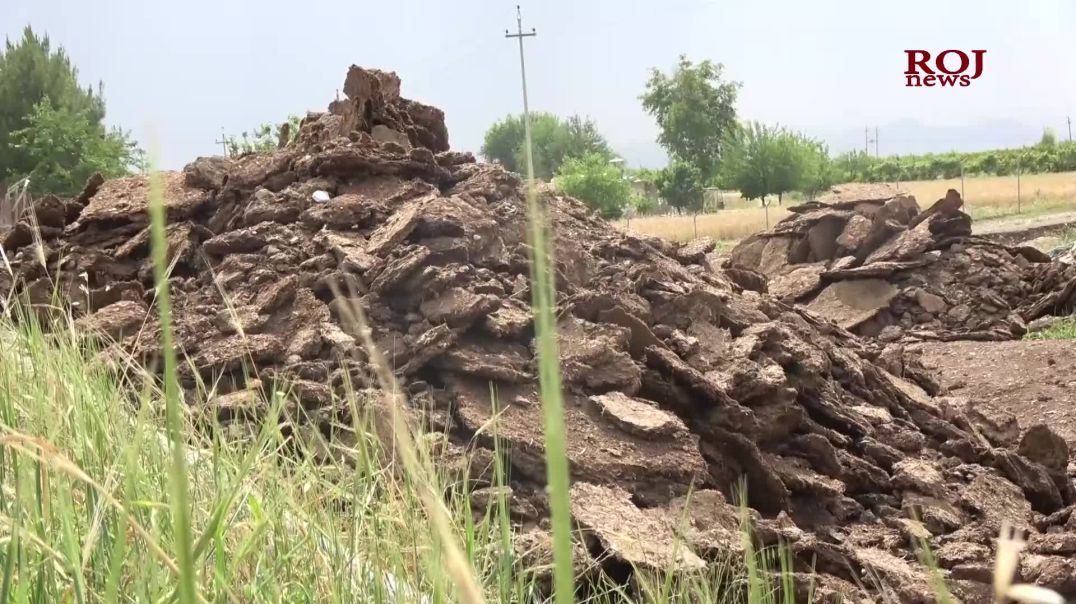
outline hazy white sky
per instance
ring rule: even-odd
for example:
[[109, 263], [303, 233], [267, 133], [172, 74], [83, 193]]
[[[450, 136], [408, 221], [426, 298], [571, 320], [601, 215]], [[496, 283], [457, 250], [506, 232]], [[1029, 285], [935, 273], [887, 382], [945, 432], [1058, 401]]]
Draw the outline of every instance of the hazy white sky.
[[[737, 108], [743, 117], [792, 126], [829, 141], [836, 150], [862, 145], [864, 125], [880, 125], [882, 153], [1029, 143], [1047, 125], [1066, 138], [1065, 115], [1076, 117], [1076, 3], [1071, 0], [908, 0], [886, 3], [857, 0], [778, 0], [743, 2], [708, 0], [532, 0], [523, 4], [524, 24], [539, 31], [526, 45], [532, 109], [592, 115], [614, 146], [635, 163], [659, 162], [653, 120], [641, 110], [638, 99], [651, 67], [671, 68], [679, 54], [723, 62], [730, 78], [744, 82]], [[27, 23], [67, 48], [86, 82], [104, 81], [110, 121], [130, 129], [145, 143], [151, 128], [158, 136], [164, 167], [178, 167], [199, 154], [212, 154], [222, 126], [229, 134], [308, 109], [325, 109], [352, 63], [396, 71], [402, 77], [404, 95], [445, 109], [453, 147], [477, 151], [488, 123], [521, 107], [517, 47], [503, 36], [506, 27], [515, 27], [515, 0], [381, 1], [188, 0], [168, 3], [142, 0], [0, 0], [0, 34], [16, 38]], [[984, 75], [967, 88], [904, 88], [905, 48], [987, 50]]]

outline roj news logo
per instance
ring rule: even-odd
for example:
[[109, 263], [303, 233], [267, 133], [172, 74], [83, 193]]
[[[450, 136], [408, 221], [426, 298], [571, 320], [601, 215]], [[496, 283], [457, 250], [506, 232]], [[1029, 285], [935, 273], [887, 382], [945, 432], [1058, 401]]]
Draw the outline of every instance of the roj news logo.
[[966, 87], [983, 74], [983, 60], [986, 50], [973, 50], [969, 52], [952, 49], [937, 53], [933, 58], [928, 50], [905, 50], [907, 61], [907, 68], [904, 73], [907, 87], [932, 87], [936, 86], [949, 87], [955, 86]]

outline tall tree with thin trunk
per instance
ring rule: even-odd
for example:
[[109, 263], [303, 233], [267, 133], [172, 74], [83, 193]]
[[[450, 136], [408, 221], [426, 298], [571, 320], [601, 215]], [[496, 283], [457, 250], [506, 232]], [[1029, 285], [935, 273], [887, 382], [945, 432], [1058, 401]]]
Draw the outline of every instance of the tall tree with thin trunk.
[[669, 74], [653, 68], [641, 99], [644, 109], [654, 116], [660, 129], [658, 140], [673, 159], [692, 165], [708, 185], [718, 171], [723, 154], [731, 139], [735, 138], [738, 128], [735, 105], [740, 83], [726, 80], [723, 74], [723, 65], [706, 59], [696, 64], [681, 54], [677, 67]]

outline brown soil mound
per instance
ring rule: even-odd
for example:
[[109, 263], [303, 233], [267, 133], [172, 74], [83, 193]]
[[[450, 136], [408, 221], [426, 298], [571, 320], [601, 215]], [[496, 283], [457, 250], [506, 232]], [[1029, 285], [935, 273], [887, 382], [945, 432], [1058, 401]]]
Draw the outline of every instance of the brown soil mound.
[[[955, 189], [922, 212], [913, 197], [905, 195], [877, 198], [855, 189], [833, 194], [840, 202], [811, 202], [790, 209], [793, 213], [769, 230], [746, 239], [731, 252], [727, 264], [729, 268], [754, 271], [769, 277], [768, 292], [782, 300], [801, 304], [857, 334], [892, 341], [900, 339], [948, 340], [960, 339], [1001, 340], [1019, 338], [1027, 331], [1026, 322], [1045, 315], [1068, 313], [1076, 302], [1076, 269], [1053, 261], [1045, 254], [1031, 247], [1009, 246], [971, 235], [971, 218], [960, 210], [963, 203]], [[855, 192], [859, 198], [844, 199]]]
[[[684, 252], [659, 241], [620, 233], [573, 201], [543, 189], [541, 199], [552, 220], [556, 251], [558, 329], [565, 394], [574, 517], [591, 554], [605, 564], [651, 569], [692, 569], [739, 548], [737, 509], [728, 503], [733, 485], [744, 476], [761, 543], [787, 542], [800, 568], [822, 572], [819, 599], [884, 582], [908, 603], [934, 600], [908, 539], [927, 537], [962, 594], [985, 594], [992, 539], [1004, 519], [1039, 532], [1076, 532], [1075, 493], [1055, 443], [1018, 455], [1020, 428], [1006, 413], [958, 399], [932, 397], [937, 387], [897, 345], [881, 350], [811, 313], [741, 287], [704, 267], [706, 248]], [[352, 67], [345, 88], [348, 99], [304, 120], [298, 143], [275, 152], [232, 159], [201, 158], [165, 179], [177, 344], [192, 361], [184, 386], [199, 378], [219, 384], [215, 410], [225, 422], [260, 413], [249, 391], [284, 376], [294, 381], [309, 427], [347, 420], [348, 409], [333, 406], [333, 388], [377, 388], [350, 323], [339, 319], [344, 304], [358, 304], [416, 408], [433, 408], [419, 423], [425, 429], [450, 431], [457, 451], [466, 443], [477, 459], [491, 459], [491, 427], [504, 439], [512, 472], [512, 513], [522, 528], [516, 544], [529, 559], [546, 559], [543, 441], [530, 310], [525, 205], [518, 176], [448, 150], [439, 111], [401, 98], [395, 75]], [[158, 353], [148, 250], [146, 178], [133, 177], [93, 184], [80, 198], [51, 208], [42, 266], [24, 225], [0, 234], [17, 273], [14, 286], [38, 304], [47, 304], [53, 276], [87, 328], [100, 329], [143, 358]], [[1062, 568], [1069, 553], [1048, 542], [1041, 553]], [[489, 501], [488, 475], [477, 473], [475, 502]], [[258, 384], [248, 379], [251, 359], [260, 369]], [[1073, 580], [1051, 566], [1050, 580]]]

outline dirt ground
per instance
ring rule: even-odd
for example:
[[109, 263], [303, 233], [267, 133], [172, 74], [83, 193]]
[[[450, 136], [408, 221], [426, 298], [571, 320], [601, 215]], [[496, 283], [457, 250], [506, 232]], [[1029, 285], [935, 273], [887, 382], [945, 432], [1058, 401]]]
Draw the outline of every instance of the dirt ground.
[[1047, 423], [1072, 444], [1076, 442], [1076, 340], [1049, 340], [1048, 341], [958, 342], [920, 344], [925, 365], [938, 371], [943, 384], [952, 394], [1003, 402], [1025, 427], [1038, 422]]

